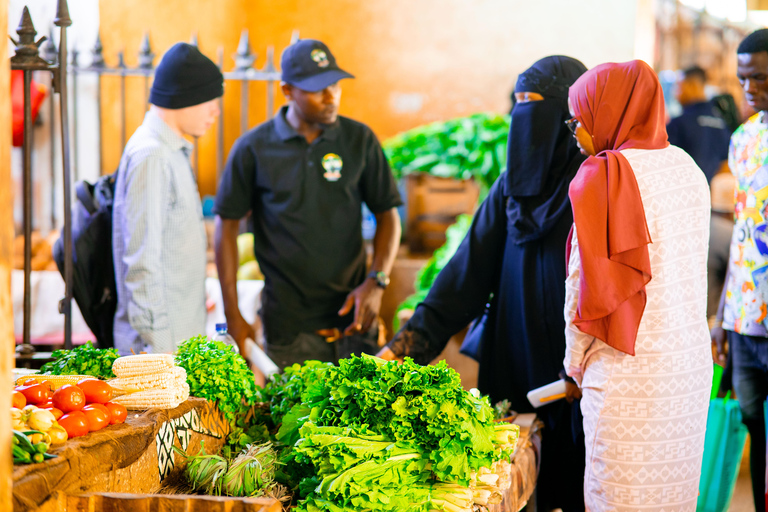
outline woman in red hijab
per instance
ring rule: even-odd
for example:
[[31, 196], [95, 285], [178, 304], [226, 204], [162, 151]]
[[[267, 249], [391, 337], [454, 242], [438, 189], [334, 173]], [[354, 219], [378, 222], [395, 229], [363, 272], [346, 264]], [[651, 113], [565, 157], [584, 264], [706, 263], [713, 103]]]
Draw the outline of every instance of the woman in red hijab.
[[574, 217], [566, 285], [566, 346], [565, 368], [581, 387], [586, 447], [585, 496], [586, 510], [695, 510], [697, 498], [712, 373], [712, 359], [706, 319], [706, 270], [710, 211], [708, 187], [703, 173], [684, 151], [667, 143], [662, 89], [653, 70], [642, 61], [603, 64], [582, 75], [568, 91], [572, 118], [567, 122], [587, 158], [569, 187]]

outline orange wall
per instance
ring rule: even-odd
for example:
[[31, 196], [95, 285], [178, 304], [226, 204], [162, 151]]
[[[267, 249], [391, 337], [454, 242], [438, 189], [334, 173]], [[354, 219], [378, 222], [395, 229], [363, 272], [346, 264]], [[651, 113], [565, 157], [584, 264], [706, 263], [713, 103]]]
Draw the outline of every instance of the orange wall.
[[[4, 384], [0, 393], [0, 411], [7, 411], [10, 406], [10, 394], [6, 391], [14, 364], [12, 339], [14, 339], [10, 281], [12, 265], [12, 258], [13, 223], [12, 218], [13, 202], [11, 194], [10, 155], [11, 143], [10, 122], [11, 117], [10, 94], [10, 66], [8, 58], [8, 38], [0, 38], [0, 54], [3, 58], [0, 68], [0, 118], [7, 120], [0, 125], [0, 381]], [[11, 431], [10, 416], [0, 413], [0, 455], [0, 510], [12, 510], [11, 494], [12, 486], [11, 476], [12, 470], [12, 462], [9, 448], [11, 444]], [[8, 33], [8, 0], [0, 0], [0, 34]]]
[[[424, 123], [482, 111], [505, 112], [509, 107], [509, 94], [518, 73], [542, 56], [561, 52], [581, 59], [589, 66], [608, 60], [629, 60], [634, 56], [636, 0], [617, 2], [613, 0], [542, 0], [524, 3], [518, 0], [340, 0], [325, 2], [302, 0], [221, 0], [215, 2], [199, 0], [101, 0], [100, 7], [102, 39], [108, 63], [114, 63], [117, 50], [126, 48], [128, 65], [134, 65], [142, 34], [149, 30], [155, 51], [159, 54], [176, 41], [189, 40], [191, 32], [198, 32], [201, 50], [215, 60], [218, 45], [224, 46], [225, 70], [231, 70], [240, 32], [248, 27], [259, 68], [263, 66], [267, 46], [275, 45], [276, 60], [297, 28], [302, 37], [321, 39], [330, 46], [341, 66], [358, 77], [343, 82], [342, 114], [367, 122], [382, 139]], [[105, 127], [104, 171], [113, 171], [119, 160], [119, 91], [117, 79], [104, 78]], [[228, 82], [225, 94], [225, 147], [227, 151], [239, 133], [239, 85]], [[201, 192], [212, 193], [215, 188], [215, 135], [213, 130], [201, 140]], [[251, 85], [250, 125], [265, 120], [264, 85]], [[130, 96], [129, 136], [142, 119], [142, 87]]]

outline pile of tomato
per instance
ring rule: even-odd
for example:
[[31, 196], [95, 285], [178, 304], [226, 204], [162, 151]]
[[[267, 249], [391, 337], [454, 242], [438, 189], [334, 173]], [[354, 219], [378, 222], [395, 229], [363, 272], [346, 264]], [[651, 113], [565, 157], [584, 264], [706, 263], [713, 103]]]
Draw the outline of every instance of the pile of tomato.
[[59, 424], [66, 430], [69, 438], [84, 436], [91, 432], [97, 431], [111, 424], [123, 423], [128, 415], [125, 406], [108, 401], [112, 398], [112, 389], [107, 382], [92, 377], [78, 381], [77, 385], [66, 384], [54, 391], [48, 382], [23, 384], [15, 388], [12, 401], [14, 407], [21, 408], [26, 404], [32, 404], [51, 411]]

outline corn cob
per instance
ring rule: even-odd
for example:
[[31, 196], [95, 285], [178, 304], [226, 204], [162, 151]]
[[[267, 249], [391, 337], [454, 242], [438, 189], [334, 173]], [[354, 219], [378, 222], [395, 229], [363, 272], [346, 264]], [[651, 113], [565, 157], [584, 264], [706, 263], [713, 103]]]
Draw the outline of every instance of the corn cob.
[[114, 361], [112, 369], [115, 374], [118, 378], [125, 378], [143, 375], [160, 373], [169, 370], [175, 366], [174, 356], [170, 354], [142, 354], [120, 357]]
[[189, 398], [189, 386], [185, 382], [183, 385], [168, 389], [154, 389], [141, 391], [121, 396], [113, 399], [112, 402], [120, 404], [131, 410], [143, 410], [153, 408], [174, 408], [178, 406]]
[[49, 381], [55, 390], [66, 384], [76, 385], [81, 380], [94, 377], [86, 375], [45, 375], [33, 374], [20, 377], [15, 381], [15, 385], [19, 385], [32, 379], [33, 379], [38, 383], [45, 381]]
[[171, 388], [177, 387], [186, 381], [187, 375], [183, 367], [174, 367], [161, 373], [119, 378], [108, 381], [114, 392], [118, 394], [127, 394], [145, 390]]

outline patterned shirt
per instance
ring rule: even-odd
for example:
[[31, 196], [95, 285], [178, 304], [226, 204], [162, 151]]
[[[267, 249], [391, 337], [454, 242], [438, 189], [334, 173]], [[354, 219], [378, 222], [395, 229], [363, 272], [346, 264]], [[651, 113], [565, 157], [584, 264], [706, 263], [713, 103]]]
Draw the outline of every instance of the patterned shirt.
[[173, 352], [176, 343], [192, 336], [205, 333], [206, 311], [205, 307], [206, 239], [198, 188], [189, 161], [192, 145], [168, 126], [155, 112], [150, 110], [144, 120], [127, 144], [120, 163], [115, 190], [113, 218], [113, 247], [118, 303], [114, 324], [115, 345], [121, 355], [133, 351]]
[[766, 318], [768, 314], [768, 226], [767, 220], [768, 194], [768, 127], [765, 112], [753, 116], [735, 131], [731, 139], [729, 166], [737, 181], [735, 193], [735, 223], [731, 240], [729, 263], [729, 272], [723, 321], [723, 328], [751, 336], [768, 337]]

